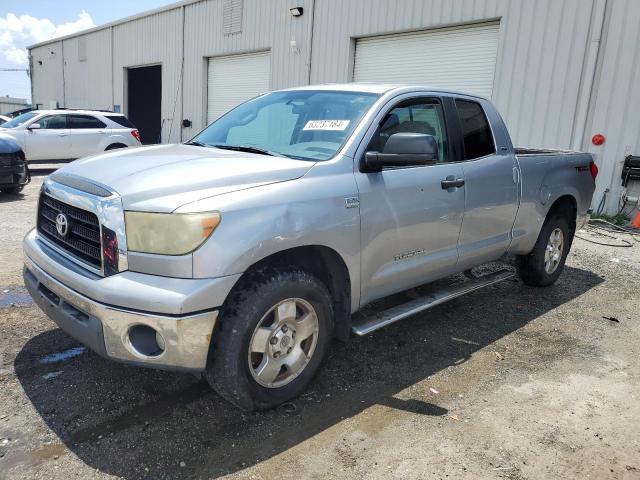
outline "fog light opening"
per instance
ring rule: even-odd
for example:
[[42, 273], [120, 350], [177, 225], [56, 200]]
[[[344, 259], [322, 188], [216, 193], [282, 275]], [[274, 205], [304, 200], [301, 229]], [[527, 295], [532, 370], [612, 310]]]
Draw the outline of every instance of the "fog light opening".
[[140, 355], [147, 357], [158, 357], [165, 351], [165, 341], [161, 334], [152, 328], [146, 325], [135, 325], [129, 329], [128, 335], [129, 341], [133, 349]]

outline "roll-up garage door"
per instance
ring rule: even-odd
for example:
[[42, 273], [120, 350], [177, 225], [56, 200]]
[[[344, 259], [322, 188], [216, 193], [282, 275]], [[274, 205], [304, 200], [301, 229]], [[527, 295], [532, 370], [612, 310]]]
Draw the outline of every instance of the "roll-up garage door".
[[354, 82], [408, 83], [459, 90], [491, 98], [492, 93], [497, 54], [499, 34], [499, 23], [409, 33], [360, 38], [356, 40], [354, 71]]
[[207, 118], [209, 124], [239, 104], [269, 90], [270, 82], [270, 56], [268, 52], [255, 53], [222, 57], [209, 57], [208, 67]]

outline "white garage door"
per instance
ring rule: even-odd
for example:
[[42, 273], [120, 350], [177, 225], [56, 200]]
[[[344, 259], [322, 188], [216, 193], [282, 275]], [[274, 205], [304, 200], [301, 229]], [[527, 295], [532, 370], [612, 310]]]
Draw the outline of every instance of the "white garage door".
[[435, 30], [430, 32], [411, 33], [363, 38], [356, 41], [354, 72], [354, 82], [365, 82], [410, 83], [464, 91], [491, 98], [496, 62], [499, 32], [499, 24], [485, 24], [478, 26]]
[[207, 117], [209, 123], [218, 118], [239, 104], [269, 90], [270, 82], [270, 56], [268, 52], [248, 54], [221, 57], [210, 57], [208, 64], [208, 91], [207, 98], [208, 102]]

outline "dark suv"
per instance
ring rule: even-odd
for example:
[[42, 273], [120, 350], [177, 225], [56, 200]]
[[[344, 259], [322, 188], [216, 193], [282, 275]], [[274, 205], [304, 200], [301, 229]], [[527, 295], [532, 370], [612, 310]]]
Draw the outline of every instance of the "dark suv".
[[30, 181], [30, 175], [23, 151], [13, 138], [0, 134], [0, 192], [10, 194], [18, 194]]

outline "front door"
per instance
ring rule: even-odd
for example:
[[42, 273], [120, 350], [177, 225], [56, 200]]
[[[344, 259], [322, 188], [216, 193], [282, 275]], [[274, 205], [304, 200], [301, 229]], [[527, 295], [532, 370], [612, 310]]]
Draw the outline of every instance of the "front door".
[[386, 169], [372, 173], [355, 172], [360, 198], [362, 255], [361, 260], [361, 304], [443, 276], [454, 270], [458, 259], [457, 246], [464, 209], [464, 187], [443, 188], [443, 180], [462, 179], [463, 171], [459, 163], [448, 163], [452, 155], [441, 99], [420, 97], [401, 100], [380, 116], [380, 121], [368, 144], [366, 151], [383, 151], [384, 145], [391, 134], [402, 132], [426, 133], [435, 136], [439, 147], [438, 164], [425, 166]]
[[46, 116], [36, 121], [40, 125], [40, 129], [29, 129], [25, 135], [26, 156], [28, 161], [39, 160], [51, 160], [68, 159], [73, 158], [70, 152], [70, 140], [69, 131], [66, 121], [66, 115], [61, 114]]

